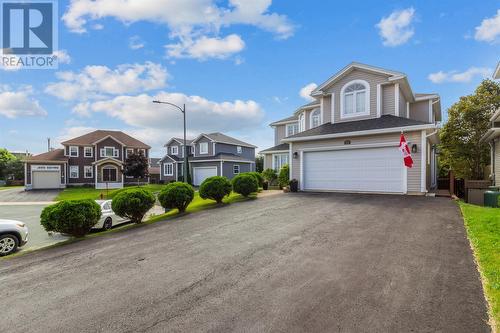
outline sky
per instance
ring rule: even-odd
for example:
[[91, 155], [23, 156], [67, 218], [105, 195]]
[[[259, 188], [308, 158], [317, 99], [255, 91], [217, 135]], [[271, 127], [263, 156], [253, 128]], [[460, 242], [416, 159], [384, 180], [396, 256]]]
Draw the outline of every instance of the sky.
[[440, 94], [443, 112], [463, 95], [471, 94], [483, 78], [490, 77], [500, 58], [500, 1], [340, 1], [231, 0], [73, 0], [58, 2], [58, 69], [0, 69], [0, 146], [15, 151], [45, 152], [47, 148], [47, 138], [51, 138], [53, 147], [58, 148], [61, 141], [97, 129], [123, 130], [152, 146], [152, 156], [163, 156], [163, 146], [172, 136], [182, 136], [182, 114], [174, 108], [151, 103], [154, 98], [187, 106], [188, 136], [219, 131], [256, 145], [260, 150], [273, 146], [274, 132], [268, 123], [289, 116], [300, 106], [308, 102], [309, 92], [352, 61], [407, 73], [414, 92]]

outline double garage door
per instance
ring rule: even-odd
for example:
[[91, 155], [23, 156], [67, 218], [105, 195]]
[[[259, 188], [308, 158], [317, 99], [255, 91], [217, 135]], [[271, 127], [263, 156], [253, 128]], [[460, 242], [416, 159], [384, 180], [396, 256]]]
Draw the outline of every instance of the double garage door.
[[61, 178], [60, 171], [32, 171], [32, 189], [60, 189]]
[[217, 168], [218, 167], [215, 166], [211, 167], [194, 167], [193, 170], [193, 183], [195, 186], [199, 186], [206, 179], [213, 176], [217, 176]]
[[404, 168], [402, 156], [397, 147], [388, 147], [322, 151], [311, 151], [303, 153], [303, 190], [369, 192], [400, 193], [405, 193], [405, 180], [406, 174]]

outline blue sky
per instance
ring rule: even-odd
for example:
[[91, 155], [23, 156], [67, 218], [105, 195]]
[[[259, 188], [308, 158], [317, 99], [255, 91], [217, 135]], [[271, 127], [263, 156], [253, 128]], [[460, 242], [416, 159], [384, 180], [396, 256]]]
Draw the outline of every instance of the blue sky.
[[182, 133], [181, 115], [173, 109], [149, 103], [154, 97], [187, 104], [189, 133], [193, 135], [202, 132], [222, 131], [257, 145], [262, 149], [273, 145], [273, 130], [267, 126], [269, 122], [288, 116], [299, 106], [308, 101], [299, 94], [302, 88], [312, 83], [319, 84], [353, 60], [406, 73], [415, 92], [435, 92], [441, 94], [443, 112], [462, 95], [472, 93], [477, 84], [493, 70], [500, 58], [500, 2], [493, 1], [421, 1], [345, 2], [313, 1], [114, 0], [59, 1], [59, 45], [61, 62], [57, 70], [0, 70], [0, 145], [18, 151], [44, 152], [47, 137], [51, 137], [56, 148], [62, 139], [76, 136], [96, 128], [125, 130], [153, 146], [153, 155], [162, 156], [162, 143]]

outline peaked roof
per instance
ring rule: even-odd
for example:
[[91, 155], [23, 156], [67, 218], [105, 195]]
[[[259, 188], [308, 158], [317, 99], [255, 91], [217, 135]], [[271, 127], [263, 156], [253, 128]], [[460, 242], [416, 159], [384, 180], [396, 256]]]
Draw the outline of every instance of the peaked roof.
[[68, 157], [64, 156], [64, 149], [54, 149], [54, 150], [36, 155], [32, 156], [29, 156], [24, 160], [28, 162], [45, 161], [51, 161], [55, 162], [59, 161], [61, 162], [65, 162], [69, 160]]
[[204, 134], [204, 133], [201, 134], [195, 139], [191, 142], [193, 143], [197, 141], [202, 137], [204, 136], [211, 140], [211, 141], [219, 143], [227, 143], [225, 144], [244, 146], [252, 148], [256, 148], [256, 146], [234, 138], [219, 132], [215, 132], [215, 133]]
[[336, 123], [326, 123], [317, 127], [304, 131], [283, 139], [283, 141], [296, 141], [292, 139], [335, 134], [358, 132], [363, 131], [387, 129], [393, 128], [397, 130], [404, 127], [424, 125], [433, 126], [433, 124], [406, 118], [389, 115], [384, 115], [380, 117], [368, 119]]
[[150, 146], [140, 141], [121, 131], [103, 130], [97, 130], [78, 137], [64, 141], [61, 145], [91, 145], [107, 137], [112, 137], [128, 147], [150, 149]]
[[494, 72], [493, 77], [495, 79], [500, 79], [500, 61], [499, 61]]
[[259, 153], [271, 152], [278, 151], [288, 151], [289, 149], [289, 144], [287, 143], [283, 143], [276, 146], [260, 151]]
[[278, 125], [288, 123], [293, 122], [298, 120], [298, 116], [294, 114], [294, 115], [291, 116], [277, 121], [271, 123], [270, 126]]

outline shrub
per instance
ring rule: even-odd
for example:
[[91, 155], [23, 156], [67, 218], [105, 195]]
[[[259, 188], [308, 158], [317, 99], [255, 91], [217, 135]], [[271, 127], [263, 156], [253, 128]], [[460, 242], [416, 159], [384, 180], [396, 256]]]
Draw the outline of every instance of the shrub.
[[258, 183], [255, 177], [251, 175], [247, 174], [241, 174], [235, 177], [234, 177], [232, 181], [233, 191], [242, 195], [246, 197], [250, 194], [258, 191]]
[[264, 178], [263, 177], [260, 173], [256, 172], [247, 172], [243, 174], [248, 174], [254, 176], [258, 183], [259, 188], [260, 187], [262, 187], [264, 182]]
[[173, 182], [164, 187], [159, 193], [158, 198], [162, 207], [166, 209], [170, 209], [177, 208], [180, 212], [184, 212], [194, 197], [194, 191], [192, 187], [188, 184], [181, 182]]
[[270, 168], [268, 168], [262, 172], [262, 176], [266, 182], [267, 181], [270, 184], [268, 185], [272, 185], [273, 183], [277, 178], [277, 174], [275, 170]]
[[203, 199], [210, 199], [215, 200], [218, 204], [222, 203], [223, 198], [231, 193], [232, 188], [231, 183], [226, 177], [214, 176], [215, 177], [210, 177], [204, 180], [200, 186], [199, 191], [200, 197]]
[[136, 223], [141, 223], [144, 216], [155, 204], [155, 197], [150, 191], [142, 188], [135, 188], [131, 189], [128, 189], [121, 191], [114, 196], [112, 203], [112, 210], [119, 216], [130, 219], [131, 222]]
[[93, 200], [89, 199], [85, 199], [81, 200], [62, 201], [44, 208], [40, 216], [41, 224], [47, 232], [52, 232], [50, 231], [68, 234], [75, 237], [84, 237], [99, 220], [101, 216], [101, 210], [100, 205]]
[[289, 167], [286, 163], [281, 169], [278, 176], [278, 185], [282, 188], [289, 185]]

